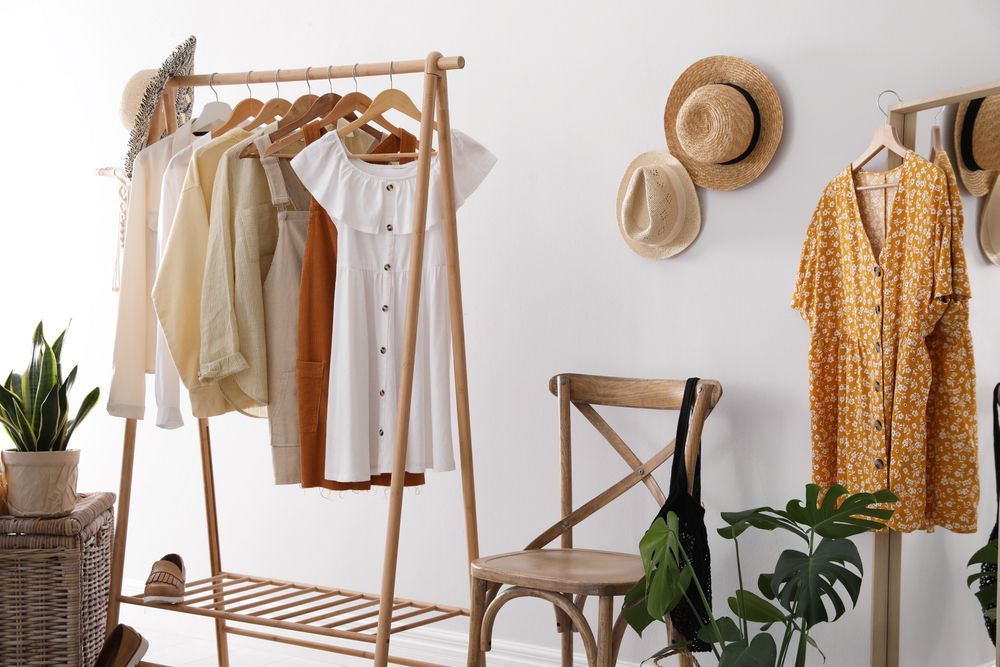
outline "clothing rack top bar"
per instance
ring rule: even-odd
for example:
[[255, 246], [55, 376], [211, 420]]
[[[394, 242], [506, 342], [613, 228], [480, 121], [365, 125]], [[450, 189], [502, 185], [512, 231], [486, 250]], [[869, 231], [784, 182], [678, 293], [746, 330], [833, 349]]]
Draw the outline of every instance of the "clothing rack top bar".
[[890, 113], [906, 114], [962, 102], [968, 100], [1000, 94], [1000, 81], [994, 81], [988, 83], [960, 88], [947, 92], [903, 102], [889, 107]]
[[[320, 66], [305, 68], [262, 71], [186, 75], [170, 78], [166, 84], [170, 87], [209, 86], [254, 84], [298, 81], [377, 76], [385, 76], [399, 74], [424, 73], [427, 69], [427, 59], [417, 59], [375, 63], [361, 63], [348, 65]], [[437, 69], [442, 70], [463, 69], [466, 63], [463, 56], [446, 57], [442, 56], [437, 61]]]

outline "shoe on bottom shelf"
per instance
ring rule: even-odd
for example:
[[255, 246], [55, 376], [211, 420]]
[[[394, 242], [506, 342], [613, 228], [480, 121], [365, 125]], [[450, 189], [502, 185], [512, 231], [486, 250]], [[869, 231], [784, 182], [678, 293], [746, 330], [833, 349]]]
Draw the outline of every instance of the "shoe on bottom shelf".
[[184, 602], [185, 579], [186, 575], [183, 560], [178, 554], [168, 554], [153, 564], [150, 574], [146, 581], [143, 600], [147, 603], [178, 604]]
[[136, 667], [148, 649], [148, 641], [131, 627], [120, 623], [108, 636], [93, 667]]

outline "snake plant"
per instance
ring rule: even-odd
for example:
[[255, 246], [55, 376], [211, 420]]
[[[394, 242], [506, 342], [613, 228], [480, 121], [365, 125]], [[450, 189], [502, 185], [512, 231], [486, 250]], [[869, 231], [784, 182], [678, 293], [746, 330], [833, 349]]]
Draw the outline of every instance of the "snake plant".
[[66, 331], [62, 332], [51, 345], [46, 341], [41, 321], [34, 331], [32, 358], [24, 374], [10, 373], [0, 390], [0, 422], [14, 442], [17, 451], [30, 452], [64, 451], [76, 428], [98, 401], [100, 388], [94, 388], [83, 400], [74, 418], [70, 418], [68, 396], [78, 373], [75, 366], [63, 380], [60, 355]]

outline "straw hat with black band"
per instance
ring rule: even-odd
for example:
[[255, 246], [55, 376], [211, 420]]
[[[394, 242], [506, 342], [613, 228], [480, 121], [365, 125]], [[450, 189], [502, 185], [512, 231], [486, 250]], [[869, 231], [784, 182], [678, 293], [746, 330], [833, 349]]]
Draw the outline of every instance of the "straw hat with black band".
[[671, 155], [662, 150], [642, 153], [631, 162], [621, 181], [617, 198], [617, 215], [620, 232], [628, 246], [640, 256], [655, 259], [664, 259], [679, 253], [692, 243], [699, 233], [701, 223], [699, 202], [694, 184], [681, 163]]
[[1000, 168], [1000, 95], [974, 99], [960, 104], [957, 110], [955, 123], [954, 138], [958, 169], [962, 183], [969, 192], [975, 196], [983, 196], [990, 192], [997, 179]]
[[759, 176], [770, 162], [780, 142], [783, 126], [783, 113], [779, 96], [774, 86], [758, 67], [741, 58], [729, 56], [711, 56], [695, 62], [680, 75], [669, 94], [664, 114], [664, 126], [667, 142], [671, 152], [684, 165], [696, 185], [710, 189], [731, 190], [744, 186]]
[[[124, 167], [126, 177], [131, 178], [133, 161], [135, 157], [147, 144], [151, 122], [157, 108], [169, 77], [192, 74], [196, 41], [192, 35], [174, 49], [158, 70], [142, 70], [133, 75], [126, 84], [122, 97], [121, 108], [122, 120], [130, 134]], [[176, 117], [178, 127], [190, 119], [193, 100], [193, 90], [189, 87], [176, 89]]]

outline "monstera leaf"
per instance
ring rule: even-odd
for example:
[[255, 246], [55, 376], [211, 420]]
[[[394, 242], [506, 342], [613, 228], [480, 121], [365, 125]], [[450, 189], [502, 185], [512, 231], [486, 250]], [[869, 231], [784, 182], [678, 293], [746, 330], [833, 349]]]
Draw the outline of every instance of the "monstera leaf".
[[754, 636], [748, 644], [742, 640], [727, 644], [723, 650], [719, 663], [719, 667], [775, 667], [777, 660], [777, 647], [774, 639], [769, 633], [762, 633]]
[[890, 491], [884, 490], [873, 493], [859, 493], [849, 495], [846, 489], [838, 484], [828, 488], [819, 502], [820, 486], [810, 483], [806, 488], [805, 504], [798, 500], [789, 501], [783, 516], [812, 529], [817, 534], [826, 538], [847, 538], [873, 530], [881, 530], [893, 513], [892, 509], [875, 507], [879, 504], [895, 502], [899, 499]]
[[[782, 607], [802, 618], [807, 627], [839, 618], [847, 609], [840, 589], [846, 590], [853, 607], [857, 602], [861, 586], [863, 567], [857, 547], [850, 540], [823, 538], [811, 555], [797, 550], [786, 550], [781, 554], [769, 583]], [[827, 602], [834, 608], [832, 619], [827, 608]], [[857, 572], [852, 571], [848, 566], [853, 567]]]

